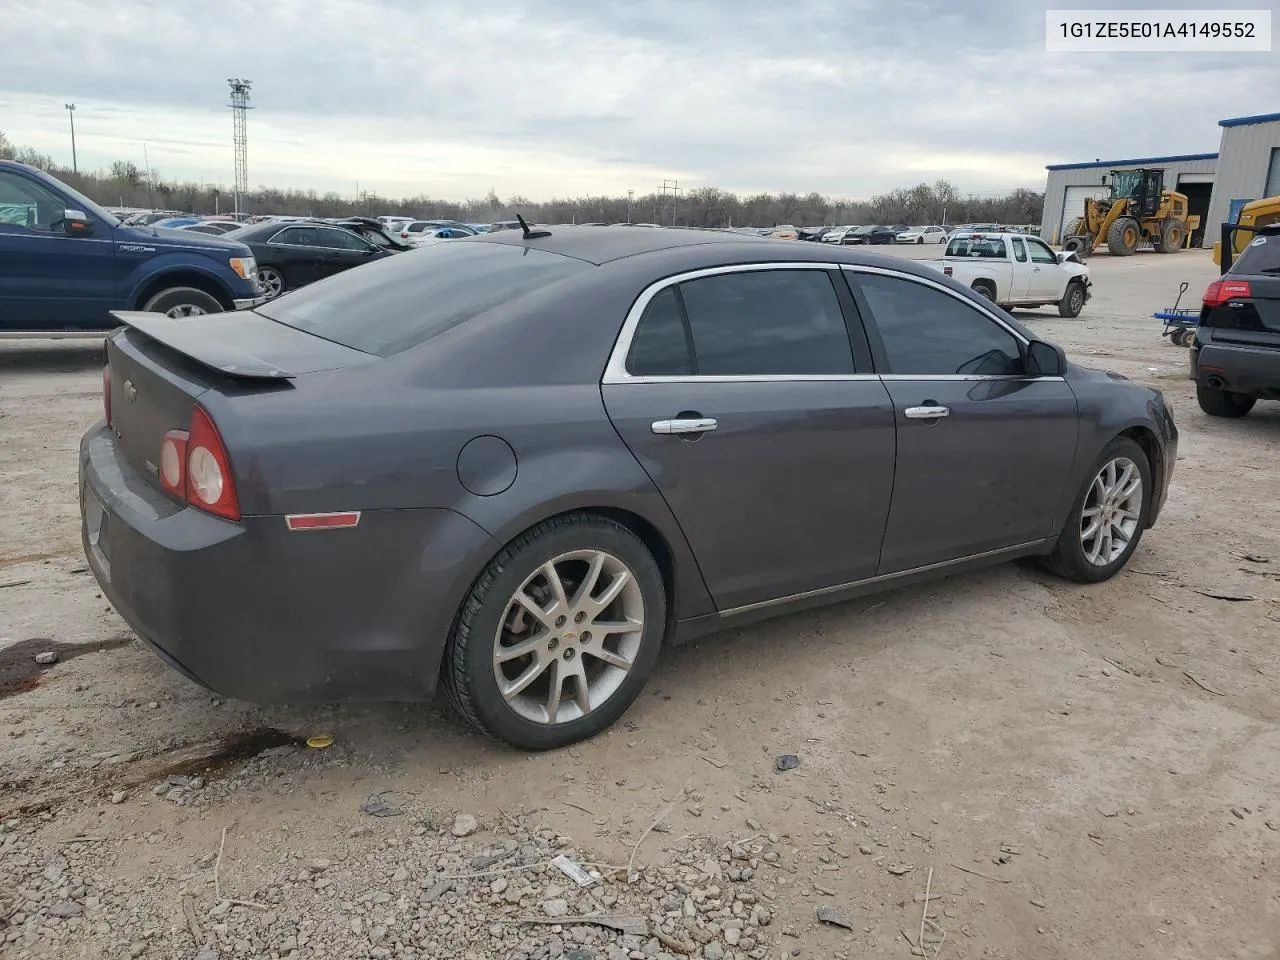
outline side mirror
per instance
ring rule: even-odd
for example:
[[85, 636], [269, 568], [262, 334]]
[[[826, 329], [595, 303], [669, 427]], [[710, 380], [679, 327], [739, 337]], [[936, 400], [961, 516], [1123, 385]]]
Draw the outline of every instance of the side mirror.
[[1059, 347], [1044, 341], [1034, 340], [1028, 344], [1026, 351], [1026, 369], [1028, 374], [1034, 376], [1063, 376], [1066, 366], [1066, 357], [1064, 351]]
[[62, 220], [64, 232], [69, 236], [90, 236], [94, 231], [93, 223], [83, 211], [72, 209], [64, 209]]

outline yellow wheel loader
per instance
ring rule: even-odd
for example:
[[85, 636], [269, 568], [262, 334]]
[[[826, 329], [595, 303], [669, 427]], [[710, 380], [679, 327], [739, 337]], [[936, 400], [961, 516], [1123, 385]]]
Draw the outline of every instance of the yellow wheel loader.
[[[1241, 207], [1236, 223], [1240, 228], [1253, 228], [1233, 231], [1233, 255], [1229, 260], [1239, 255], [1254, 238], [1256, 230], [1267, 225], [1280, 222], [1280, 195], [1252, 201]], [[1213, 262], [1222, 265], [1222, 241], [1214, 241], [1213, 250]]]
[[1085, 199], [1083, 216], [1069, 222], [1063, 232], [1062, 248], [1084, 258], [1105, 241], [1111, 255], [1131, 256], [1143, 242], [1149, 244], [1159, 253], [1175, 253], [1181, 248], [1188, 234], [1200, 226], [1200, 216], [1189, 216], [1187, 195], [1163, 187], [1163, 169], [1144, 169], [1111, 171], [1110, 195], [1104, 199]]

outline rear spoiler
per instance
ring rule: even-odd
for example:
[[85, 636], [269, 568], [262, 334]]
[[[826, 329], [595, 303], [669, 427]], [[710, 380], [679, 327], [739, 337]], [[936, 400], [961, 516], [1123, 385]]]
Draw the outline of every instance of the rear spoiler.
[[288, 380], [296, 376], [225, 341], [205, 334], [199, 321], [191, 319], [175, 319], [160, 313], [136, 311], [112, 311], [111, 315], [129, 328], [137, 331], [192, 360], [206, 367], [233, 378], [255, 380]]

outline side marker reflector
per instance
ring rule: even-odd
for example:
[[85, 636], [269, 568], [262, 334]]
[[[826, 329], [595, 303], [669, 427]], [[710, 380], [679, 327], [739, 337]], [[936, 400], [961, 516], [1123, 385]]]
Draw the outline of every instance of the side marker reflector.
[[360, 511], [349, 512], [315, 513], [286, 515], [285, 520], [289, 530], [294, 531], [345, 528], [355, 527], [358, 523], [361, 515]]

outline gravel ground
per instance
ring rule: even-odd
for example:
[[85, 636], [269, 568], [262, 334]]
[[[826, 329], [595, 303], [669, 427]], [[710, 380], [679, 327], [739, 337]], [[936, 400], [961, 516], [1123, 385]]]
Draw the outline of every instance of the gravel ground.
[[[1092, 260], [1097, 293], [1078, 321], [1037, 310], [1019, 318], [1083, 362], [1114, 369], [1165, 390], [1183, 435], [1169, 506], [1122, 576], [1093, 588], [1062, 583], [1026, 565], [1010, 565], [760, 624], [667, 652], [643, 697], [614, 730], [576, 748], [530, 757], [479, 740], [438, 704], [271, 709], [224, 701], [174, 675], [139, 643], [100, 597], [79, 553], [74, 457], [79, 435], [100, 413], [99, 348], [71, 342], [0, 343], [0, 957], [21, 958], [455, 957], [478, 958], [765, 957], [1124, 958], [1264, 960], [1280, 951], [1280, 703], [1275, 695], [1280, 614], [1279, 404], [1262, 404], [1244, 421], [1211, 421], [1196, 407], [1183, 351], [1162, 340], [1150, 312], [1171, 302], [1184, 278], [1195, 296], [1215, 273], [1206, 254]], [[549, 861], [560, 854], [599, 875], [584, 889]], [[320, 733], [334, 738], [327, 750], [301, 743]], [[780, 754], [800, 761], [779, 771]]]

